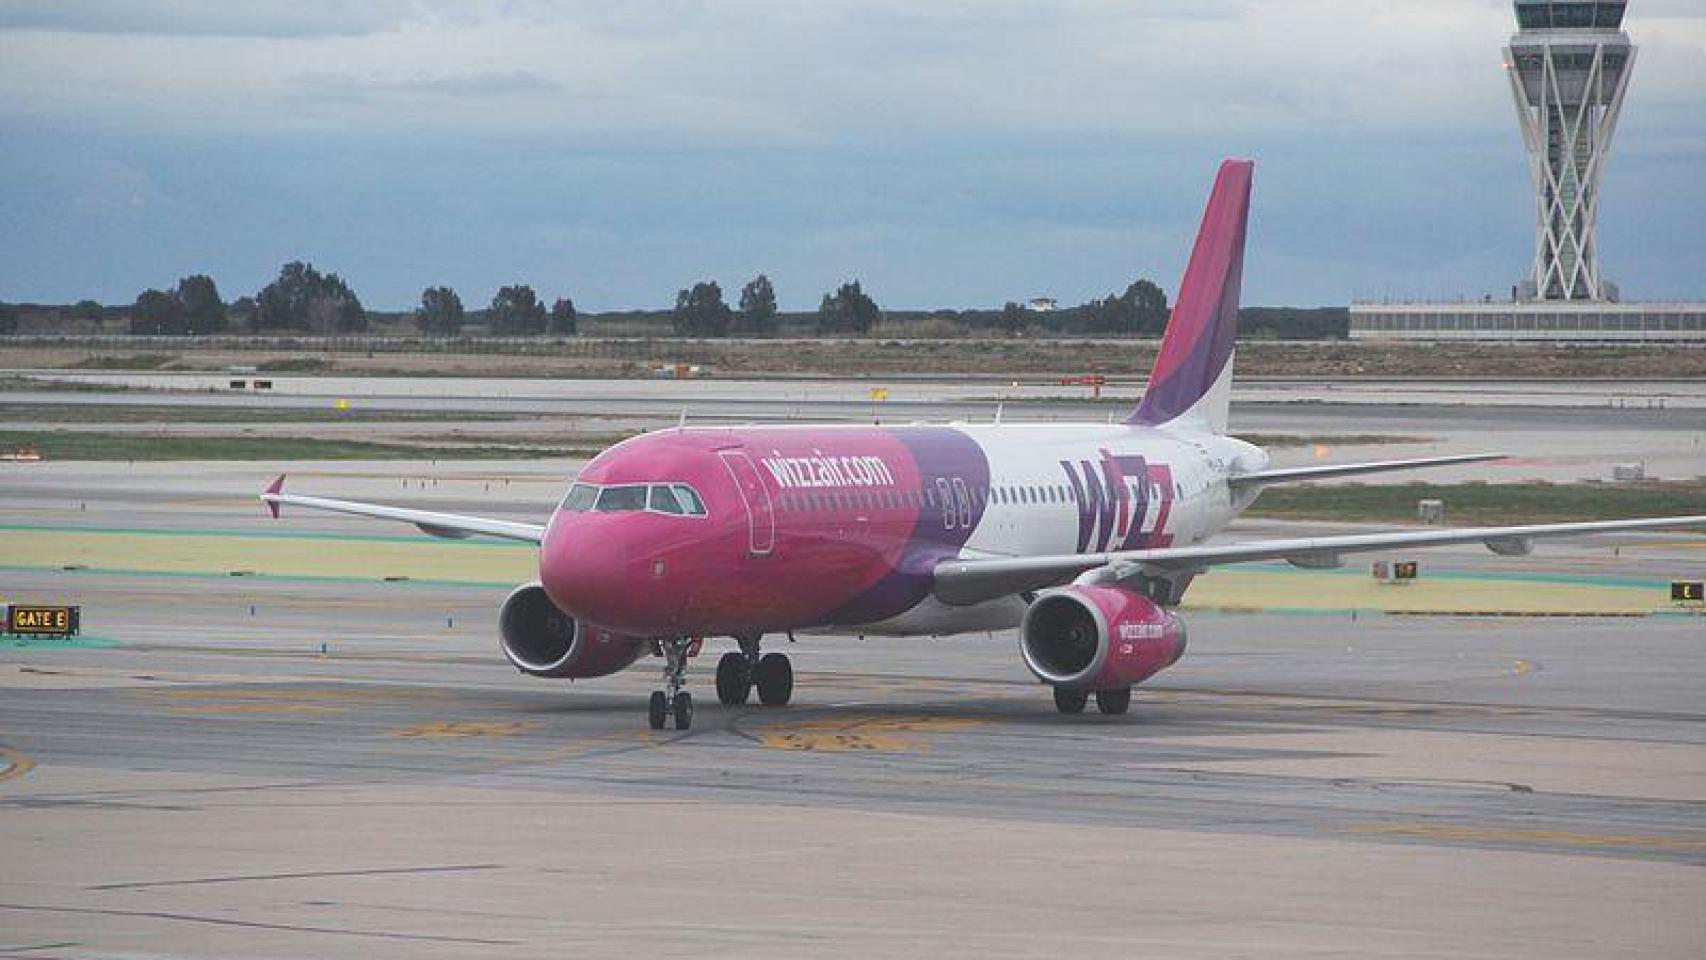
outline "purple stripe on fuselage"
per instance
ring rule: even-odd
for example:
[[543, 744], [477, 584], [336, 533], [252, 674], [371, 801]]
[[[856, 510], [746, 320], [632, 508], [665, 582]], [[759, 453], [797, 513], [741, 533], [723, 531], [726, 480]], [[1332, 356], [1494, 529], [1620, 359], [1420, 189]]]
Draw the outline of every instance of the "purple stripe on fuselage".
[[[908, 449], [924, 491], [937, 501], [923, 506], [894, 569], [869, 588], [831, 613], [826, 622], [834, 624], [870, 623], [900, 615], [925, 599], [933, 587], [933, 570], [940, 561], [959, 555], [983, 516], [991, 472], [986, 455], [974, 439], [956, 429], [937, 427], [903, 427], [886, 430]], [[968, 510], [962, 512], [953, 481], [958, 479], [969, 496]], [[951, 500], [944, 506], [938, 492], [945, 484]]]

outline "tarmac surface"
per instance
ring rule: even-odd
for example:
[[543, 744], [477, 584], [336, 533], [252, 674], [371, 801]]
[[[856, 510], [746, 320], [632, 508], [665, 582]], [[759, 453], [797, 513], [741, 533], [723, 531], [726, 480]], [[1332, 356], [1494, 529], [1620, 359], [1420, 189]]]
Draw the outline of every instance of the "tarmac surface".
[[[393, 524], [301, 512], [271, 521], [253, 494], [284, 468], [298, 491], [529, 520], [545, 518], [578, 463], [440, 462], [0, 464], [0, 598], [83, 605], [85, 638], [0, 648], [0, 957], [534, 957], [645, 952], [656, 957], [1026, 957], [1092, 952], [1161, 957], [1702, 957], [1706, 942], [1706, 618], [1669, 608], [1668, 580], [1706, 573], [1703, 534], [1608, 537], [1542, 545], [1530, 558], [1497, 558], [1478, 548], [1419, 552], [1424, 577], [1411, 588], [1376, 586], [1363, 569], [1306, 572], [1264, 563], [1204, 575], [1186, 597], [1192, 644], [1183, 661], [1139, 690], [1129, 716], [1063, 718], [1023, 668], [1012, 632], [932, 639], [805, 638], [786, 648], [801, 679], [789, 708], [721, 708], [710, 690], [718, 640], [696, 662], [694, 728], [652, 733], [642, 716], [658, 662], [575, 685], [521, 677], [495, 649], [495, 609], [535, 563], [530, 547], [428, 540]], [[1501, 447], [1519, 455], [1482, 476], [1604, 476], [1612, 459], [1643, 459], [1661, 476], [1704, 475], [1701, 413], [1682, 400], [1667, 408], [1540, 401], [1527, 395], [1431, 402], [1260, 402], [1239, 406], [1240, 428], [1292, 433], [1408, 433], [1421, 443], [1332, 449], [1331, 460]], [[472, 386], [367, 402], [412, 409], [531, 411], [544, 418], [652, 426], [674, 415], [646, 383], [616, 396], [476, 397]], [[320, 405], [324, 398], [42, 390], [54, 402]], [[797, 403], [785, 386], [726, 414], [751, 419], [869, 416], [855, 397]], [[1091, 404], [1038, 397], [1006, 416], [1082, 416]], [[1316, 525], [1248, 522], [1236, 537], [1300, 534]], [[990, 412], [976, 396], [920, 398], [928, 406]], [[470, 421], [471, 430], [514, 431], [512, 421]]]
[[[1160, 957], [1698, 957], [1706, 953], [1706, 618], [1668, 609], [1668, 579], [1706, 572], [1706, 540], [1697, 534], [1549, 543], [1523, 559], [1464, 549], [1426, 551], [1416, 588], [1377, 587], [1358, 569], [1325, 574], [1266, 565], [1204, 576], [1189, 595], [1190, 652], [1139, 691], [1128, 717], [1061, 717], [1023, 668], [1011, 633], [909, 641], [807, 636], [787, 648], [800, 677], [789, 708], [718, 707], [708, 677], [722, 643], [709, 643], [691, 682], [699, 707], [691, 731], [649, 731], [642, 715], [656, 660], [607, 679], [564, 684], [519, 676], [495, 649], [495, 608], [533, 562], [527, 547], [430, 541], [383, 523], [300, 513], [273, 522], [252, 497], [280, 464], [0, 464], [0, 591], [8, 600], [81, 603], [86, 636], [75, 643], [0, 643], [0, 957], [597, 956], [1030, 956], [1090, 951]], [[538, 520], [561, 493], [571, 463], [292, 464], [295, 490]], [[1250, 523], [1241, 538], [1297, 533], [1299, 526]]]

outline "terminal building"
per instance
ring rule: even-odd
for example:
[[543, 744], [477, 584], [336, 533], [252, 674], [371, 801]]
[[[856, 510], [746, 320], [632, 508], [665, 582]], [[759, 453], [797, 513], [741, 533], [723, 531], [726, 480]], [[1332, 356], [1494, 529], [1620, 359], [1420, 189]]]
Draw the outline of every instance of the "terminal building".
[[1514, 0], [1518, 29], [1503, 54], [1534, 188], [1535, 240], [1530, 273], [1512, 288], [1510, 300], [1457, 303], [1359, 302], [1350, 307], [1350, 336], [1355, 339], [1474, 340], [1570, 340], [1640, 342], [1706, 341], [1706, 303], [1623, 303], [1618, 288], [1601, 274], [1595, 231], [1601, 179], [1637, 52], [1622, 26], [1628, 0]]

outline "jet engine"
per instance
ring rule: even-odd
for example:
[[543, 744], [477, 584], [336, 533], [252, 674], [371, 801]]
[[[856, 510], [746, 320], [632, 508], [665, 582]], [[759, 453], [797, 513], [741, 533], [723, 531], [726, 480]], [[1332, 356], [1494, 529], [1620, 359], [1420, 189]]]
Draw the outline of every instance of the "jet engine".
[[499, 613], [500, 644], [506, 656], [522, 673], [545, 678], [592, 678], [614, 673], [631, 665], [646, 649], [646, 640], [617, 634], [577, 621], [559, 609], [549, 598], [539, 582], [531, 582], [518, 587], [506, 599]]
[[1040, 680], [1058, 687], [1104, 690], [1132, 686], [1176, 662], [1186, 648], [1186, 631], [1181, 620], [1146, 596], [1116, 586], [1076, 585], [1043, 593], [1028, 608], [1021, 627], [1021, 648], [1026, 665]]

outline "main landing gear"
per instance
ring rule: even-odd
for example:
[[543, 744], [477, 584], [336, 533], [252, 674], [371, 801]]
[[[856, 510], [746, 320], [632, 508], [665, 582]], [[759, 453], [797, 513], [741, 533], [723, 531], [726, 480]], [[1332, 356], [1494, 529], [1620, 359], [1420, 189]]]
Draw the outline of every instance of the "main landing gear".
[[673, 717], [676, 730], [688, 730], [691, 725], [693, 710], [691, 694], [682, 689], [690, 652], [697, 641], [691, 638], [679, 637], [658, 641], [666, 662], [662, 678], [667, 690], [653, 691], [649, 703], [648, 718], [651, 729], [663, 729], [667, 720]]
[[761, 703], [767, 706], [780, 706], [790, 702], [793, 685], [793, 673], [790, 661], [786, 655], [774, 652], [760, 656], [760, 637], [736, 638], [740, 646], [739, 652], [728, 652], [719, 660], [716, 676], [716, 688], [721, 704], [736, 706], [746, 704], [755, 686]]
[[[1133, 688], [1125, 687], [1094, 690], [1098, 711], [1106, 715], [1120, 715], [1128, 712]], [[1092, 691], [1086, 689], [1055, 686], [1053, 690], [1055, 705], [1060, 713], [1070, 715], [1080, 714], [1084, 711]]]

